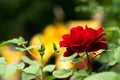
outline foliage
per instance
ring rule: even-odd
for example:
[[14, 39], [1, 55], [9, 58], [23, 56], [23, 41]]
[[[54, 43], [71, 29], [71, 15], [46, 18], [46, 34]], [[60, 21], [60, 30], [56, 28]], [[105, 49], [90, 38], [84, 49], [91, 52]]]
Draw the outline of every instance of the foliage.
[[[113, 44], [109, 44], [109, 46], [107, 50], [100, 50], [100, 52], [86, 52], [79, 54], [80, 53], [75, 53], [72, 55], [67, 57], [61, 56], [61, 61], [67, 61], [72, 60], [72, 64], [74, 65], [78, 64], [81, 66], [83, 66], [83, 68], [77, 68], [73, 67], [69, 69], [60, 69], [56, 70], [56, 65], [54, 64], [49, 64], [45, 65], [46, 63], [45, 61], [44, 63], [42, 56], [43, 58], [45, 47], [44, 49], [44, 45], [41, 41], [41, 44], [38, 46], [25, 46], [27, 45], [27, 41], [26, 41], [21, 37], [17, 38], [16, 38], [2, 42], [0, 45], [1, 46], [11, 44], [15, 45], [16, 47], [15, 49], [19, 51], [26, 51], [32, 56], [36, 59], [35, 60], [28, 58], [30, 57], [24, 56], [22, 58], [22, 62], [21, 62], [17, 64], [7, 64], [7, 62], [5, 58], [4, 57], [0, 57], [0, 75], [2, 78], [6, 78], [12, 76], [17, 70], [21, 71], [22, 79], [23, 80], [29, 80], [37, 78], [39, 80], [51, 80], [58, 79], [58, 78], [62, 79], [66, 78], [70, 80], [107, 80], [119, 80], [120, 78], [119, 72], [120, 71], [116, 70], [116, 66], [120, 65], [120, 57], [119, 59], [120, 53], [120, 49], [119, 45]], [[39, 51], [39, 55], [41, 56], [41, 60], [40, 61], [31, 53], [30, 49], [38, 49]], [[55, 53], [59, 52], [55, 44], [53, 42], [54, 53]], [[50, 73], [50, 75], [45, 74], [47, 73]], [[86, 62], [87, 60], [87, 64]], [[96, 63], [97, 61], [97, 65]], [[82, 64], [79, 64], [80, 63]], [[98, 66], [99, 65], [101, 66]], [[96, 67], [98, 68], [95, 68]], [[46, 78], [43, 78], [44, 77]]]
[[[43, 80], [43, 77], [45, 74], [45, 73], [50, 72], [51, 72], [55, 69], [55, 65], [51, 64], [47, 65], [44, 65], [46, 64], [42, 62], [42, 58], [44, 54], [41, 55], [41, 61], [38, 61], [36, 57], [30, 52], [31, 49], [35, 49], [35, 48], [39, 49], [40, 53], [42, 53], [40, 52], [44, 53], [43, 47], [42, 49], [40, 46], [30, 46], [26, 47], [27, 41], [26, 41], [21, 37], [18, 38], [16, 38], [2, 42], [0, 45], [0, 46], [9, 45], [7, 44], [12, 44], [16, 45], [16, 48], [14, 49], [21, 51], [28, 51], [32, 56], [36, 58], [36, 60], [32, 60], [26, 56], [23, 56], [22, 58], [22, 62], [21, 62], [18, 64], [9, 64], [8, 66], [6, 59], [4, 57], [0, 57], [0, 75], [2, 78], [6, 78], [11, 76], [18, 70], [19, 70], [23, 73], [21, 74], [22, 76], [22, 80], [30, 80], [36, 78], [40, 79], [38, 80]], [[51, 77], [52, 80], [54, 77]], [[26, 64], [28, 65], [26, 68]], [[41, 75], [42, 77], [40, 77]], [[54, 45], [55, 47], [55, 44]]]
[[75, 0], [75, 2], [77, 6], [75, 7], [75, 11], [81, 15], [81, 13], [87, 14], [91, 14], [92, 15], [87, 17], [90, 17], [96, 13], [100, 14], [101, 16], [102, 18], [103, 16], [104, 26], [107, 27], [117, 27], [115, 26], [119, 27], [120, 26], [119, 19], [120, 21], [119, 14], [120, 16], [120, 11], [118, 7], [120, 7], [119, 3], [120, 5], [120, 0], [112, 0], [108, 1], [102, 0], [98, 1], [100, 0]]

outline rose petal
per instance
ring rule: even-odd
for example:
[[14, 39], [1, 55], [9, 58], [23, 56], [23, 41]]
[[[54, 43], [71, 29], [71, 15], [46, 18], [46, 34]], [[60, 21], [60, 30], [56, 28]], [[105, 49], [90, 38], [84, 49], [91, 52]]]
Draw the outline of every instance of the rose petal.
[[96, 51], [100, 49], [107, 49], [108, 48], [108, 44], [107, 43], [97, 42], [95, 43], [90, 47], [92, 48], [88, 48], [90, 49], [86, 51]]
[[63, 56], [65, 57], [70, 56], [74, 53], [72, 49], [71, 51], [71, 48], [67, 48], [67, 50], [64, 54]]

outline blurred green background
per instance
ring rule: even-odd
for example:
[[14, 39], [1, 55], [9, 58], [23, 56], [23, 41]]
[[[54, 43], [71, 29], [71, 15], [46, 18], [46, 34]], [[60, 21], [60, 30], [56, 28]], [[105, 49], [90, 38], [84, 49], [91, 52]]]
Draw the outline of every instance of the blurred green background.
[[[0, 0], [0, 41], [7, 40], [16, 37], [23, 36], [26, 40], [30, 40], [31, 37], [37, 33], [39, 33], [49, 24], [53, 22], [56, 16], [55, 17], [54, 12], [53, 10], [56, 5], [58, 5], [62, 8], [65, 15], [63, 22], [66, 22], [70, 20], [89, 20], [96, 17], [97, 16], [100, 21], [101, 21], [103, 26], [107, 28], [107, 27], [109, 28], [105, 30], [108, 31], [109, 35], [110, 38], [111, 36], [113, 39], [113, 34], [111, 35], [111, 33], [116, 33], [114, 36], [115, 38], [119, 38], [119, 34], [120, 18], [120, 0]], [[113, 41], [115, 40], [110, 40]], [[114, 26], [114, 30], [113, 28]]]

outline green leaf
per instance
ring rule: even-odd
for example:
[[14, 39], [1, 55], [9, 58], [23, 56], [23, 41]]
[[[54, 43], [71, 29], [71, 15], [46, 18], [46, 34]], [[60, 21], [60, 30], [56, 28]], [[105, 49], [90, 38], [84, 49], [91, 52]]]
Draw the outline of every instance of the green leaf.
[[83, 80], [83, 78], [89, 75], [85, 70], [80, 70], [74, 73], [74, 75], [69, 79], [72, 80]]
[[30, 46], [26, 48], [30, 50], [33, 49], [39, 49], [39, 46]]
[[26, 51], [27, 51], [25, 48], [17, 47], [14, 48], [18, 51], [23, 51], [21, 52]]
[[80, 62], [80, 60], [78, 59], [75, 60], [74, 61], [73, 59], [72, 64], [76, 64]]
[[28, 42], [26, 41], [21, 37], [17, 38], [16, 38], [2, 42], [0, 45], [1, 46], [9, 44], [14, 44], [19, 46], [23, 44], [26, 44]]
[[35, 76], [34, 75], [23, 72], [22, 73], [22, 80], [31, 80], [35, 78]]
[[116, 74], [118, 73], [112, 72], [103, 72], [101, 73], [95, 74], [84, 79], [85, 80], [120, 80], [120, 75]]
[[74, 75], [69, 79], [72, 80], [84, 80], [84, 77], [78, 76], [79, 75]]
[[26, 42], [23, 37], [20, 36], [18, 39], [19, 41], [19, 45], [18, 43], [19, 46], [23, 44], [27, 44], [27, 40]]
[[80, 70], [78, 71], [74, 74], [81, 76], [88, 76], [89, 74], [84, 70]]
[[17, 69], [21, 69], [22, 70], [25, 66], [25, 65], [22, 61], [21, 63], [17, 64]]
[[53, 76], [47, 76], [45, 80], [54, 80], [56, 78]]
[[0, 76], [3, 76], [5, 73], [6, 65], [4, 64], [0, 64]]
[[4, 57], [0, 57], [0, 64], [7, 64], [6, 59]]
[[20, 36], [19, 38], [19, 42], [22, 42], [20, 43], [25, 42], [24, 38]]
[[51, 72], [55, 69], [55, 65], [48, 65], [44, 67], [43, 70], [45, 72]]
[[33, 64], [35, 65], [31, 65], [23, 70], [24, 72], [32, 74], [36, 74], [39, 70], [39, 64]]
[[0, 45], [1, 46], [9, 44], [19, 44], [19, 40], [16, 38], [6, 41], [2, 42]]
[[116, 63], [120, 63], [120, 47], [119, 47], [114, 50], [115, 56], [114, 54], [115, 60], [118, 62]]
[[0, 76], [3, 76], [5, 73], [6, 65], [7, 63], [4, 57], [0, 57]]
[[38, 62], [30, 59], [26, 56], [23, 56], [22, 59], [22, 61], [31, 65], [33, 64], [37, 64]]
[[55, 76], [57, 78], [66, 78], [72, 75], [73, 74], [73, 70], [71, 69], [67, 70], [63, 69], [59, 70], [57, 70], [53, 72], [53, 76]]
[[7, 64], [4, 77], [9, 77], [13, 75], [16, 71], [17, 69], [16, 65], [12, 64], [8, 65]]
[[108, 49], [108, 50], [112, 50], [116, 48], [116, 45], [114, 44], [109, 44]]
[[74, 53], [74, 54], [68, 57], [61, 56], [61, 60], [63, 61], [67, 61], [72, 59], [78, 56], [78, 53]]
[[109, 51], [105, 51], [101, 53], [100, 56], [99, 60], [103, 62], [112, 62], [110, 61], [114, 60], [114, 56], [113, 52]]
[[29, 50], [34, 49], [38, 48], [37, 49], [40, 47], [36, 46], [30, 46], [28, 47], [27, 48], [27, 49], [21, 47], [15, 47], [16, 50], [20, 51], [24, 52], [22, 51], [27, 51], [28, 48]]
[[116, 64], [118, 62], [115, 60], [113, 60], [109, 62], [108, 65], [112, 66]]

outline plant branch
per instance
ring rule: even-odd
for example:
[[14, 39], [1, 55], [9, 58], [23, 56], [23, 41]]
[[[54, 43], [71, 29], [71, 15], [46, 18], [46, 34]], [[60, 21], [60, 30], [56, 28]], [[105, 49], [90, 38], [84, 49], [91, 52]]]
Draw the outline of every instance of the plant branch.
[[40, 75], [41, 80], [43, 80], [43, 75], [44, 77], [43, 72], [43, 67], [44, 65], [43, 60], [43, 56], [41, 56], [41, 65], [40, 65], [41, 77]]
[[26, 49], [30, 54], [31, 55], [39, 62], [40, 62], [36, 56], [34, 56], [32, 52], [23, 44], [22, 43], [22, 47]]
[[91, 63], [88, 52], [86, 52], [87, 59], [89, 64], [91, 64]]
[[81, 58], [79, 58], [79, 59], [85, 67], [87, 70], [87, 65], [82, 61], [85, 61]]

